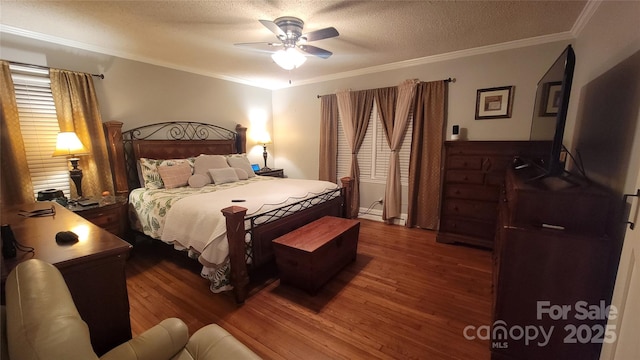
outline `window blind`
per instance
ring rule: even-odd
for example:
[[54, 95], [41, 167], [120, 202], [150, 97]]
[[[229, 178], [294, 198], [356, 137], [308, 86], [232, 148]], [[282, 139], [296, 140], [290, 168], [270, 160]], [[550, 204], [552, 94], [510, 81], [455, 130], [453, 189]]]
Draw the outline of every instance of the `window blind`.
[[[371, 128], [371, 124], [377, 116], [377, 111], [374, 105], [374, 108], [370, 115], [369, 124], [357, 156], [360, 172], [360, 181], [371, 181], [372, 167], [372, 161], [375, 157], [374, 131]], [[345, 176], [349, 176], [351, 161], [351, 148], [344, 132], [341, 118], [338, 115], [338, 154], [337, 165], [338, 179]]]
[[38, 69], [12, 64], [10, 68], [15, 90], [20, 122], [20, 126], [24, 143], [27, 161], [36, 198], [39, 191], [47, 189], [55, 189], [62, 190], [66, 197], [70, 197], [70, 187], [68, 161], [65, 157], [52, 157], [55, 147], [59, 127], [54, 102], [52, 95], [48, 70]]
[[[383, 124], [378, 113], [377, 106], [374, 100], [374, 103], [365, 137], [357, 157], [360, 169], [360, 182], [382, 183], [386, 183], [388, 174], [390, 153], [391, 153], [384, 131]], [[401, 146], [399, 150], [401, 181], [401, 185], [408, 186], [408, 176], [413, 120], [413, 115], [411, 112], [409, 119]], [[338, 178], [348, 176], [351, 157], [351, 151], [342, 127], [342, 123], [340, 117], [338, 119], [338, 155], [337, 164]]]

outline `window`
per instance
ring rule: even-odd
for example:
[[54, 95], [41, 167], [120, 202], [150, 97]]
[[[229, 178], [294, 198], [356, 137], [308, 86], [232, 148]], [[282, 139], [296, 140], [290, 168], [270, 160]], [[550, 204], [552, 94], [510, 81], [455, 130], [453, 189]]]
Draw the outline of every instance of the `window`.
[[15, 90], [20, 122], [20, 126], [24, 143], [27, 161], [34, 189], [34, 199], [39, 191], [54, 188], [63, 191], [66, 197], [70, 197], [70, 187], [68, 162], [65, 157], [52, 157], [55, 147], [59, 127], [53, 98], [51, 90], [48, 70], [34, 68], [11, 64], [10, 68]]
[[[389, 166], [390, 151], [384, 130], [382, 121], [378, 113], [377, 105], [374, 100], [374, 103], [365, 137], [357, 156], [360, 170], [360, 181], [374, 183], [386, 183]], [[338, 178], [344, 177], [349, 175], [349, 168], [351, 161], [351, 150], [343, 130], [341, 119], [338, 117], [338, 155], [337, 166]], [[401, 182], [402, 186], [408, 186], [408, 173], [410, 157], [413, 117], [411, 113], [402, 142], [399, 151]]]

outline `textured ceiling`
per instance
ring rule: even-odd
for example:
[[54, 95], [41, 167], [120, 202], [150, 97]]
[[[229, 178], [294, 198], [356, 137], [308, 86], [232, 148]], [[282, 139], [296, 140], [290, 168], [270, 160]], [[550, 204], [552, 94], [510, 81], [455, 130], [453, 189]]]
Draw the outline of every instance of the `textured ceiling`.
[[[3, 30], [62, 43], [72, 43], [86, 49], [268, 88], [284, 87], [290, 79], [294, 83], [307, 83], [347, 73], [468, 49], [556, 34], [570, 33], [587, 1], [248, 1], [12, 1], [2, 0], [0, 4], [0, 20]], [[272, 20], [281, 16], [297, 16], [305, 22], [304, 33], [332, 26], [340, 32], [339, 37], [309, 43], [335, 53], [328, 60], [310, 56], [303, 66], [290, 72], [280, 69], [271, 59], [269, 53], [249, 50], [232, 45], [241, 42], [276, 41], [275, 35], [259, 23], [259, 19]]]

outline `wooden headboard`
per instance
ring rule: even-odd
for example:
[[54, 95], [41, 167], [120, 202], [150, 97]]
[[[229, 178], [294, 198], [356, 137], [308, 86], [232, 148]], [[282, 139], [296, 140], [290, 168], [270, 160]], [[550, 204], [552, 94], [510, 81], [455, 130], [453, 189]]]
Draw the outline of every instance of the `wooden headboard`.
[[246, 153], [246, 127], [237, 124], [235, 131], [230, 130], [211, 124], [196, 122], [166, 122], [147, 125], [122, 132], [122, 122], [110, 121], [104, 123], [105, 134], [110, 157], [111, 167], [116, 195], [127, 195], [130, 189], [140, 187], [138, 177], [137, 162], [140, 158], [165, 159], [173, 159], [193, 157], [203, 154], [223, 154]]

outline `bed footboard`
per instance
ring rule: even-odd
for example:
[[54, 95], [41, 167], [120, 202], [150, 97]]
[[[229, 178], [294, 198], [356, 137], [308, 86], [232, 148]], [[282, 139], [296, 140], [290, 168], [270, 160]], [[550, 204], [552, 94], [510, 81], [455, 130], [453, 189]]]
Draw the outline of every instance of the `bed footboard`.
[[[226, 218], [227, 236], [229, 244], [229, 255], [231, 271], [231, 279], [235, 298], [238, 303], [243, 303], [247, 296], [250, 272], [247, 262], [247, 258], [251, 259], [251, 266], [256, 269], [274, 259], [271, 243], [276, 238], [324, 216], [336, 216], [345, 217], [345, 214], [349, 214], [348, 206], [353, 182], [351, 178], [346, 177], [341, 179], [342, 185], [339, 196], [270, 222], [259, 225], [255, 225], [253, 220], [245, 217], [247, 209], [239, 206], [232, 206], [221, 210]], [[251, 224], [248, 231], [245, 226], [247, 221]]]
[[234, 206], [221, 209], [226, 221], [227, 237], [229, 245], [229, 255], [231, 271], [230, 280], [233, 286], [234, 295], [237, 303], [243, 303], [247, 295], [247, 286], [249, 282], [249, 277], [247, 265], [245, 259], [245, 250], [246, 252], [244, 219], [247, 209], [243, 207]]

